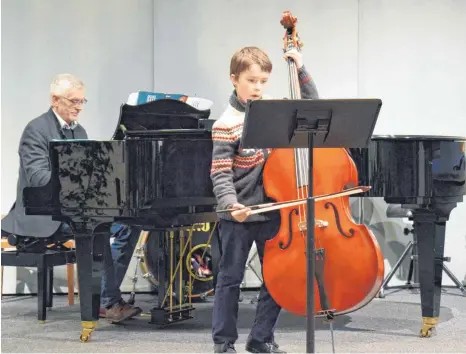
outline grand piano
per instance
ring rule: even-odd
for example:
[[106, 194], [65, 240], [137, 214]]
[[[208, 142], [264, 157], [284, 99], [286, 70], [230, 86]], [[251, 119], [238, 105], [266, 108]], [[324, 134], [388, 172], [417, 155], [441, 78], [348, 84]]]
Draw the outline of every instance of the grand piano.
[[[52, 178], [48, 185], [38, 188], [25, 188], [23, 195], [27, 214], [47, 215], [70, 224], [75, 234], [82, 323], [81, 341], [87, 341], [98, 320], [103, 247], [108, 240], [105, 236], [111, 222], [120, 221], [141, 226], [146, 230], [164, 230], [199, 223], [216, 221], [215, 200], [209, 175], [212, 149], [210, 112], [197, 110], [181, 102], [172, 100], [160, 100], [138, 106], [122, 105], [120, 118], [112, 141], [55, 141], [50, 144]], [[419, 275], [423, 324], [421, 336], [428, 337], [438, 321], [440, 306], [442, 267], [444, 256], [445, 228], [450, 214], [466, 193], [465, 144], [466, 138], [434, 136], [374, 136], [367, 148], [349, 149], [359, 171], [359, 184], [373, 187], [364, 197], [383, 197], [389, 204], [399, 204], [412, 211], [415, 231], [418, 239]]]
[[[192, 225], [218, 221], [215, 211], [216, 202], [210, 177], [212, 149], [211, 128], [214, 121], [209, 119], [210, 110], [199, 110], [181, 101], [164, 99], [136, 106], [122, 104], [118, 124], [111, 141], [69, 140], [52, 141], [49, 146], [52, 177], [48, 184], [42, 187], [24, 188], [23, 197], [27, 215], [51, 215], [53, 219], [68, 223], [73, 231], [75, 239], [82, 327], [80, 339], [87, 342], [99, 319], [101, 280], [104, 247], [109, 244], [109, 228], [112, 222], [120, 222], [137, 226], [163, 240], [167, 232], [171, 233], [171, 240], [178, 240], [181, 232]], [[168, 313], [161, 305], [151, 310], [152, 322], [174, 321], [191, 318], [192, 305]], [[159, 305], [166, 289], [158, 288]], [[168, 289], [169, 294], [173, 293], [174, 289]]]
[[362, 197], [383, 197], [388, 204], [397, 204], [412, 213], [413, 228], [417, 241], [418, 265], [423, 325], [420, 332], [421, 337], [429, 337], [438, 322], [440, 311], [441, 291], [444, 256], [445, 232], [451, 211], [463, 200], [466, 190], [465, 146], [466, 137], [436, 136], [373, 136], [367, 148], [349, 150], [357, 167], [359, 176], [359, 185], [372, 186], [371, 190]]

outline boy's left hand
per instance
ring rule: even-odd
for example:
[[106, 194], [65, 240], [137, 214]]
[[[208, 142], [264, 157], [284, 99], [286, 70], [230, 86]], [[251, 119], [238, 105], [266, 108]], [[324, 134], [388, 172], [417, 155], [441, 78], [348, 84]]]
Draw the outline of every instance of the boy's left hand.
[[302, 54], [295, 49], [291, 49], [291, 50], [285, 53], [284, 55], [284, 59], [286, 60], [289, 58], [293, 59], [296, 64], [298, 71], [303, 66], [302, 55]]

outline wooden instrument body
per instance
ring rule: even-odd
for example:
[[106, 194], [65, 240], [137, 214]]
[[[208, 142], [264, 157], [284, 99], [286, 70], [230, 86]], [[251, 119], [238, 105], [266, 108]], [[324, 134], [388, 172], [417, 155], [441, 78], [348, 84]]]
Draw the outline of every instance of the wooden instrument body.
[[[316, 271], [322, 275], [321, 282], [315, 281], [315, 312], [317, 316], [330, 309], [336, 315], [352, 312], [367, 304], [375, 297], [383, 281], [384, 273], [384, 263], [382, 253], [372, 232], [364, 225], [354, 223], [349, 206], [349, 197], [341, 197], [326, 201], [315, 202], [315, 219], [329, 222], [327, 227], [315, 226], [315, 250], [324, 249], [323, 263], [316, 262]], [[306, 229], [302, 230], [303, 222], [306, 222], [306, 207], [290, 207], [281, 209], [281, 224], [278, 234], [272, 239], [266, 242], [263, 265], [264, 280], [270, 294], [280, 306], [290, 312], [302, 316], [306, 315]], [[345, 186], [358, 184], [357, 168], [345, 148], [319, 148], [314, 150], [313, 195], [326, 194], [344, 190]], [[277, 201], [294, 200], [308, 195], [306, 186], [298, 188], [297, 183], [295, 153], [293, 149], [277, 149], [272, 152], [267, 161], [264, 170], [264, 187], [268, 196]], [[322, 304], [322, 298], [326, 299], [326, 303]]]

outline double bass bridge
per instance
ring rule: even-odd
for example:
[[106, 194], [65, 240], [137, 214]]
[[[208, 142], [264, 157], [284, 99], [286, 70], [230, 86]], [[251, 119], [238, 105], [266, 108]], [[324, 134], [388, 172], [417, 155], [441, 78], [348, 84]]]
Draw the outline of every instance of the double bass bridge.
[[[327, 227], [329, 223], [327, 221], [318, 219], [315, 219], [315, 226], [321, 228]], [[307, 222], [305, 221], [303, 221], [298, 223], [298, 227], [301, 232], [307, 231]]]

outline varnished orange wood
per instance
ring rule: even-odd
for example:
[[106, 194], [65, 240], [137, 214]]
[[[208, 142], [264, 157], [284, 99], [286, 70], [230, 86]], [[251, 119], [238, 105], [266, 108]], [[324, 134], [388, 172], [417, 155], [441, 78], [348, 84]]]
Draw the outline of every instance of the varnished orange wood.
[[[356, 224], [351, 215], [348, 196], [315, 203], [315, 218], [326, 221], [330, 224], [324, 228], [315, 227], [315, 249], [323, 248], [325, 252], [324, 279], [325, 292], [329, 301], [329, 308], [336, 310], [335, 315], [356, 311], [374, 298], [381, 286], [384, 274], [384, 265], [382, 253], [375, 237], [365, 225]], [[272, 239], [266, 242], [263, 265], [264, 281], [271, 295], [280, 306], [288, 311], [301, 316], [306, 316], [306, 231], [302, 232], [298, 228], [298, 223], [306, 220], [306, 206], [300, 208], [294, 207], [281, 209], [281, 224], [278, 234]], [[358, 185], [357, 169], [353, 161], [345, 149], [314, 149], [314, 173], [313, 194], [318, 195], [341, 191], [349, 184]], [[297, 199], [307, 195], [307, 189], [301, 189], [301, 195], [296, 186], [296, 163], [293, 149], [277, 149], [272, 152], [267, 161], [264, 170], [264, 185], [267, 195], [278, 202]], [[292, 240], [290, 246], [283, 251], [279, 246], [280, 242], [287, 244], [289, 236], [289, 215], [293, 209], [299, 209], [299, 215], [292, 215]], [[345, 237], [338, 231], [335, 213], [332, 208], [327, 208], [329, 202], [334, 204], [338, 212], [342, 229], [348, 234], [350, 229], [354, 230], [353, 236]], [[315, 314], [322, 310], [317, 282], [315, 282]], [[302, 167], [307, 177], [307, 163]]]

